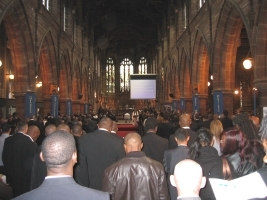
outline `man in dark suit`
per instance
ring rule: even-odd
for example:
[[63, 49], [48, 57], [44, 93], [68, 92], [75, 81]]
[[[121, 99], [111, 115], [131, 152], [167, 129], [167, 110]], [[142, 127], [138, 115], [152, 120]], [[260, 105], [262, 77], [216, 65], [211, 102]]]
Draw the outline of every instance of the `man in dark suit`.
[[177, 188], [178, 198], [176, 199], [183, 200], [201, 200], [199, 196], [199, 193], [200, 189], [204, 187], [206, 183], [206, 179], [203, 175], [202, 169], [200, 165], [194, 161], [192, 160], [186, 159], [182, 161], [181, 161], [175, 166], [174, 175], [171, 175], [170, 180], [172, 185]]
[[157, 134], [158, 123], [156, 118], [154, 117], [150, 117], [146, 120], [145, 125], [145, 127], [144, 128], [146, 133], [143, 137], [142, 139], [143, 141], [143, 148], [142, 150], [146, 155], [147, 156], [154, 160], [155, 160], [163, 164], [163, 159], [164, 153], [168, 148], [168, 140], [157, 135], [156, 132]]
[[202, 117], [203, 121], [202, 122], [198, 124], [198, 130], [203, 127], [209, 129], [210, 129], [210, 125], [212, 120], [209, 120], [208, 116], [207, 115], [203, 115]]
[[119, 139], [123, 141], [123, 138], [117, 135], [118, 129], [117, 123], [114, 121], [113, 122], [112, 129], [110, 133], [110, 134]]
[[[110, 134], [112, 127], [112, 119], [105, 117], [101, 119], [98, 125], [99, 129], [89, 134], [86, 134], [80, 137], [78, 146], [79, 152], [79, 158], [81, 158], [79, 161], [79, 168], [85, 169], [84, 168], [85, 165], [88, 170], [89, 175], [88, 179], [90, 183], [89, 187], [95, 189], [101, 190], [102, 186], [102, 179], [104, 171], [107, 167], [114, 163], [125, 156], [125, 153], [123, 145], [123, 141], [115, 137]], [[78, 178], [80, 176], [77, 174]], [[82, 173], [82, 170], [79, 172]]]
[[223, 126], [224, 131], [225, 130], [229, 128], [233, 127], [233, 122], [232, 121], [228, 116], [228, 111], [227, 110], [223, 110], [223, 118], [220, 119], [221, 122]]
[[77, 184], [72, 177], [73, 173], [73, 167], [77, 161], [77, 156], [75, 142], [73, 136], [67, 132], [63, 131], [58, 131], [48, 136], [43, 142], [42, 147], [42, 151], [40, 155], [41, 159], [46, 162], [47, 168], [47, 176], [44, 181], [42, 185], [36, 189], [31, 191], [16, 198], [16, 200], [36, 200], [34, 199], [43, 200], [69, 200], [78, 199], [76, 200], [88, 199], [109, 200], [109, 194], [84, 187]]
[[[14, 150], [13, 148], [14, 153], [13, 162], [15, 167], [13, 172], [14, 174], [14, 181], [13, 185], [14, 195], [17, 196], [29, 191], [30, 191], [31, 176], [33, 163], [34, 156], [37, 151], [37, 145], [35, 142], [39, 136], [40, 135], [40, 131], [38, 127], [36, 126], [30, 126], [26, 134], [23, 134], [23, 137], [16, 141], [14, 145]], [[21, 134], [23, 133], [19, 133], [17, 134]]]
[[198, 129], [198, 127], [201, 122], [200, 118], [199, 113], [197, 113], [193, 116], [194, 118], [193, 122], [190, 124], [190, 129], [194, 131], [197, 131]]
[[[197, 137], [197, 136], [196, 132], [195, 132], [190, 129], [191, 119], [190, 115], [188, 114], [182, 114], [179, 118], [179, 123], [180, 127], [187, 130], [188, 132], [189, 137], [189, 141], [188, 141], [187, 145], [190, 149], [190, 147], [193, 143]], [[177, 142], [175, 141], [174, 134], [170, 136], [169, 141], [169, 149], [173, 149], [177, 147]]]
[[17, 133], [7, 138], [6, 138], [3, 149], [2, 158], [6, 175], [6, 180], [8, 184], [12, 187], [13, 187], [14, 183], [14, 167], [15, 169], [14, 160], [14, 153], [15, 145], [18, 139], [24, 138], [24, 136], [27, 132], [28, 131], [28, 127], [27, 123], [21, 122], [20, 121], [17, 125]]
[[186, 159], [188, 154], [189, 148], [187, 147], [187, 143], [189, 139], [188, 133], [187, 130], [181, 128], [177, 130], [174, 135], [178, 146], [177, 148], [165, 151], [163, 163], [164, 163], [165, 171], [167, 174], [168, 179], [169, 193], [171, 197], [171, 200], [176, 200], [177, 198], [177, 193], [176, 188], [171, 185], [169, 181], [169, 178], [171, 174], [173, 174], [176, 164], [180, 162], [182, 160]]

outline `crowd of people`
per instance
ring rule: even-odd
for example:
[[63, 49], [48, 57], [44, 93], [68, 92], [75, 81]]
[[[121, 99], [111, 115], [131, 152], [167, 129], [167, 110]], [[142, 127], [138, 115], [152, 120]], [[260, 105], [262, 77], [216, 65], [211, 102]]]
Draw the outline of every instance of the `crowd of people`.
[[[115, 114], [100, 107], [97, 114], [62, 116], [56, 119], [48, 115], [44, 117], [31, 117], [26, 121], [19, 120], [17, 112], [5, 119], [1, 117], [0, 156], [0, 200], [13, 198], [18, 199], [103, 199], [122, 200], [193, 199], [212, 200], [217, 199], [209, 179], [214, 178], [228, 180], [244, 177], [255, 172], [266, 175], [267, 171], [265, 164], [267, 160], [265, 153], [267, 146], [267, 118], [263, 119], [260, 126], [257, 117], [250, 117], [247, 113], [241, 112], [229, 117], [226, 109], [221, 116], [210, 113], [203, 115], [197, 113], [189, 114], [178, 111], [168, 112], [158, 112], [152, 108], [139, 111], [134, 111], [131, 118], [134, 125], [138, 126], [138, 133], [129, 133], [123, 138], [117, 135], [118, 129]], [[261, 179], [267, 184], [267, 177]]]

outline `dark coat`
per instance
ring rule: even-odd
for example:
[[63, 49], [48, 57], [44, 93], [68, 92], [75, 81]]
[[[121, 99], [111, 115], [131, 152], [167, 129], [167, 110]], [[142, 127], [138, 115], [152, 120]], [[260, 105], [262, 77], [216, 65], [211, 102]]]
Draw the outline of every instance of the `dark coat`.
[[65, 177], [61, 178], [54, 178], [46, 179], [40, 187], [27, 193], [15, 198], [15, 200], [48, 200], [46, 199], [53, 200], [80, 200], [89, 199], [106, 200], [110, 200], [109, 195], [110, 194], [99, 191], [84, 187], [77, 184], [72, 177]]
[[205, 128], [210, 129], [210, 127], [211, 121], [209, 120], [205, 121], [204, 121], [198, 124], [198, 129], [196, 130], [199, 130], [201, 128]]
[[229, 128], [233, 127], [233, 124], [231, 119], [226, 116], [220, 119], [220, 120], [223, 126], [224, 131], [225, 130]]
[[[197, 137], [197, 136], [196, 132], [195, 132], [190, 129], [185, 129], [188, 131], [188, 135], [190, 136], [189, 140], [187, 144], [188, 147], [190, 148], [190, 147], [194, 142]], [[177, 142], [175, 141], [174, 134], [170, 136], [169, 141], [169, 149], [173, 149], [177, 147]]]
[[146, 156], [150, 157], [150, 158], [159, 162], [163, 165], [163, 161], [164, 153], [168, 148], [168, 140], [159, 136], [152, 132], [149, 132], [145, 134], [142, 139], [143, 141], [143, 147], [142, 151], [145, 152]]
[[177, 163], [187, 158], [189, 149], [187, 146], [178, 146], [177, 148], [168, 150], [164, 152], [164, 157], [163, 164], [164, 162], [165, 171], [167, 174], [168, 181], [168, 185], [169, 193], [171, 197], [171, 200], [176, 200], [177, 198], [177, 191], [176, 187], [172, 186], [170, 183], [170, 175], [174, 173], [174, 169]]
[[20, 133], [18, 133], [6, 138], [3, 149], [2, 158], [6, 174], [6, 179], [8, 184], [13, 187], [14, 181], [14, 166], [15, 168], [14, 161], [14, 150], [16, 141], [24, 137], [24, 135]]
[[23, 137], [16, 141], [14, 145], [15, 148], [13, 149], [14, 153], [13, 161], [15, 166], [13, 171], [14, 175], [14, 182], [13, 187], [15, 196], [17, 196], [29, 191], [30, 191], [31, 176], [33, 163], [34, 156], [37, 151], [37, 144], [31, 140], [31, 138], [23, 134], [19, 133], [17, 133], [23, 135]]
[[[78, 155], [81, 159], [79, 160], [79, 164], [82, 169], [86, 169], [86, 165], [89, 173], [88, 179], [90, 183], [89, 187], [95, 189], [101, 190], [102, 186], [102, 179], [104, 171], [107, 167], [124, 157], [125, 153], [123, 143], [123, 141], [109, 134], [109, 132], [102, 130], [97, 130], [89, 134], [82, 135], [79, 140], [78, 151]], [[80, 170], [81, 174], [83, 170]]]
[[214, 147], [210, 146], [204, 146], [199, 149], [200, 153], [199, 157], [194, 160], [198, 163], [199, 163], [203, 170], [204, 175], [207, 179], [206, 185], [200, 192], [200, 196], [202, 200], [214, 200], [215, 198], [214, 194], [209, 181], [209, 178], [214, 178], [223, 179], [223, 169], [222, 158], [220, 157], [219, 156], [217, 151]]
[[169, 139], [170, 135], [174, 134], [174, 130], [175, 131], [173, 126], [172, 123], [159, 123], [158, 128], [157, 135], [158, 135], [164, 138]]
[[105, 170], [103, 181], [103, 188], [102, 190], [110, 193], [113, 200], [162, 200], [169, 199], [165, 175], [163, 167], [160, 163], [149, 158], [145, 156], [144, 152], [136, 151], [127, 154], [125, 158], [122, 159], [112, 165]]

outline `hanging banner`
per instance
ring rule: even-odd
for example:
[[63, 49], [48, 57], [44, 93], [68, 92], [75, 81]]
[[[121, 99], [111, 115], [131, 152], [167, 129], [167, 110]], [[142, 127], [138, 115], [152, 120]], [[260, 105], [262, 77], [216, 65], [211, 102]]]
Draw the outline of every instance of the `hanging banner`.
[[195, 114], [197, 110], [198, 113], [199, 111], [199, 96], [197, 95], [193, 95], [192, 102], [193, 100], [193, 110]]
[[88, 114], [89, 104], [84, 104], [84, 113], [87, 114]]
[[26, 110], [25, 114], [26, 118], [29, 118], [31, 116], [36, 116], [36, 94], [31, 92], [29, 92], [25, 94], [25, 106]]
[[51, 108], [52, 113], [51, 114], [53, 118], [58, 118], [58, 113], [59, 99], [58, 95], [52, 95], [52, 110]]
[[185, 103], [185, 99], [183, 98], [181, 98], [180, 101], [180, 110], [185, 111], [186, 107]]
[[66, 103], [66, 114], [70, 116], [72, 115], [72, 101], [71, 100], [67, 100]]
[[177, 111], [178, 109], [178, 102], [179, 101], [175, 100], [172, 102], [172, 109], [173, 111]]
[[214, 108], [214, 114], [218, 114], [219, 115], [223, 113], [223, 93], [219, 91], [217, 92], [213, 92], [213, 96]]

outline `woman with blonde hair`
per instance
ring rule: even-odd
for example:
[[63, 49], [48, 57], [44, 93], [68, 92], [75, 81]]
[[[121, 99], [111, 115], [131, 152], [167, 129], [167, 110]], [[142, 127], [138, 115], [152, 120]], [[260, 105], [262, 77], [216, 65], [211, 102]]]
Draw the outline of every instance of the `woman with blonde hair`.
[[218, 152], [219, 156], [223, 155], [222, 154], [220, 150], [220, 135], [223, 131], [223, 127], [221, 121], [217, 119], [216, 119], [212, 121], [210, 125], [210, 129], [213, 135], [213, 142], [214, 140], [213, 146]]

